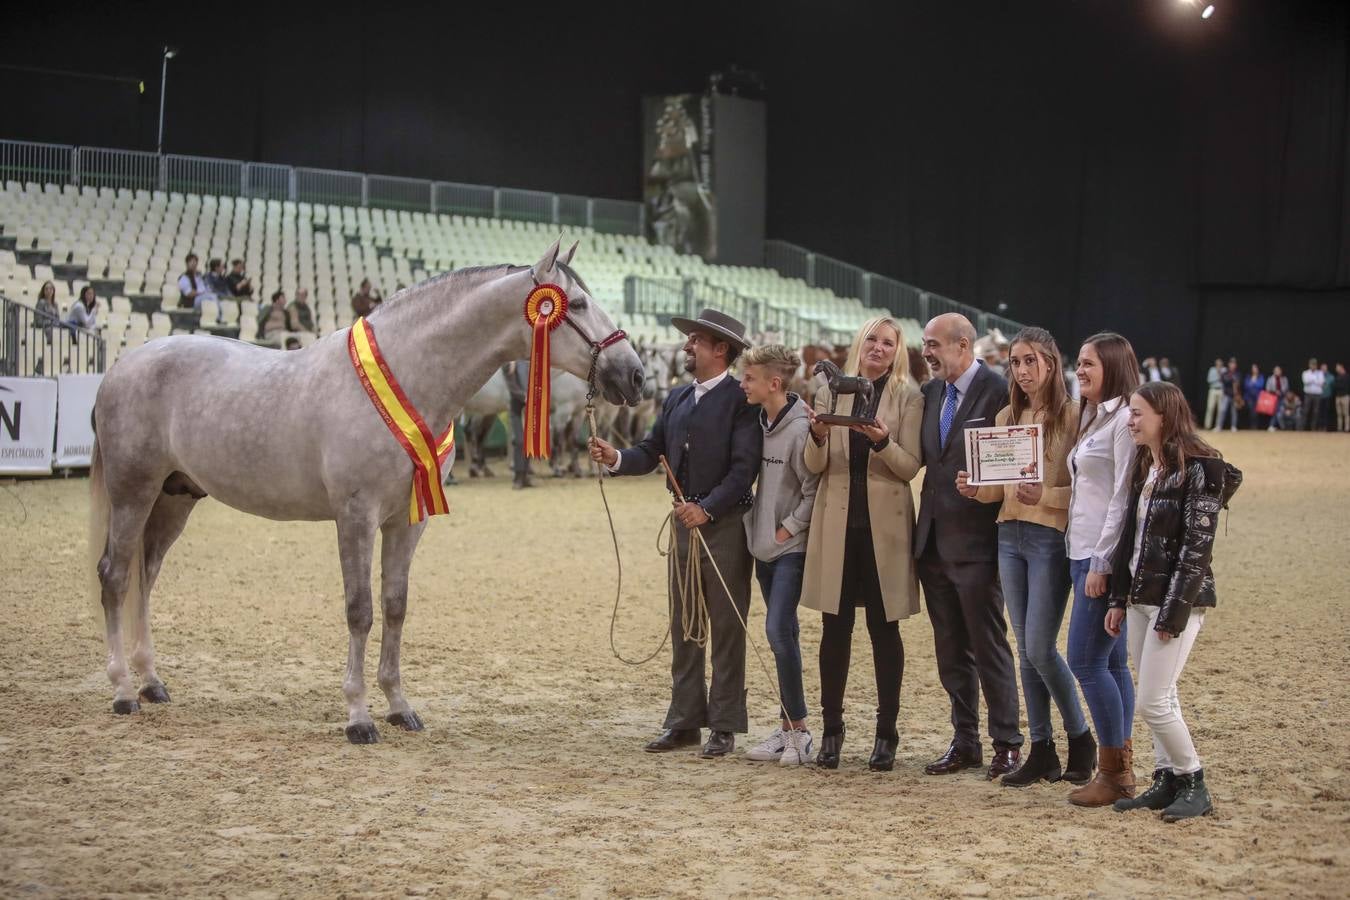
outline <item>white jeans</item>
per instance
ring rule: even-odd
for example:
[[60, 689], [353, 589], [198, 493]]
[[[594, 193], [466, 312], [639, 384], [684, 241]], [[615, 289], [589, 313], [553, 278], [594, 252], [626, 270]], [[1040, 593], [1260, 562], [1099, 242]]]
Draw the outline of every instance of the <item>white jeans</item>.
[[1177, 775], [1194, 773], [1202, 768], [1188, 729], [1182, 717], [1177, 691], [1177, 682], [1203, 623], [1203, 611], [1193, 609], [1183, 634], [1163, 642], [1153, 630], [1160, 607], [1129, 605], [1127, 613], [1129, 654], [1136, 674], [1136, 708], [1152, 733], [1157, 768], [1168, 769]]

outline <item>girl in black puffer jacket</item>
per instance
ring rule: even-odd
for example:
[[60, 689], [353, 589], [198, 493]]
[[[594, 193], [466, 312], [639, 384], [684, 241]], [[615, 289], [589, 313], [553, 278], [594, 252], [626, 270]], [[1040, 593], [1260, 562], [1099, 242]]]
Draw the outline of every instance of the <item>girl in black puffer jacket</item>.
[[1131, 397], [1129, 427], [1139, 449], [1125, 529], [1115, 551], [1105, 628], [1115, 635], [1128, 615], [1127, 641], [1137, 681], [1136, 706], [1153, 734], [1156, 763], [1152, 786], [1137, 797], [1115, 801], [1117, 811], [1143, 808], [1162, 811], [1165, 822], [1208, 814], [1212, 808], [1200, 761], [1180, 711], [1176, 684], [1201, 627], [1205, 610], [1217, 604], [1211, 560], [1219, 513], [1241, 484], [1242, 475], [1197, 435], [1189, 407], [1181, 390], [1167, 382], [1143, 384]]

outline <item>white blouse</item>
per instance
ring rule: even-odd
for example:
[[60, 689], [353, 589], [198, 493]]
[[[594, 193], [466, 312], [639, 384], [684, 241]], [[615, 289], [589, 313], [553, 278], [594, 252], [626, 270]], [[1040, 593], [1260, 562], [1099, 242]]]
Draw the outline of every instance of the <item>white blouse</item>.
[[1136, 448], [1128, 428], [1129, 407], [1122, 398], [1118, 397], [1097, 405], [1092, 420], [1067, 456], [1071, 479], [1071, 494], [1065, 539], [1068, 558], [1072, 560], [1090, 560], [1090, 572], [1107, 574], [1111, 572], [1111, 558], [1123, 529], [1129, 499], [1130, 479]]

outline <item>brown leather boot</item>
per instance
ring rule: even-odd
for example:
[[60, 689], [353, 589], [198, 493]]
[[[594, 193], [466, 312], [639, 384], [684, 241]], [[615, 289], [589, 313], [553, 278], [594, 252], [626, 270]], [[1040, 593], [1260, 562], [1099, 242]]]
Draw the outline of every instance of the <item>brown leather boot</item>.
[[1123, 789], [1127, 790], [1127, 797], [1134, 797], [1137, 789], [1137, 784], [1134, 771], [1132, 739], [1126, 739], [1123, 748], [1122, 770], [1120, 782]]
[[1088, 784], [1073, 791], [1068, 796], [1069, 802], [1075, 805], [1086, 807], [1100, 807], [1112, 805], [1116, 800], [1133, 796], [1133, 788], [1127, 789], [1123, 783], [1125, 750], [1121, 747], [1099, 747], [1099, 761], [1097, 773]]

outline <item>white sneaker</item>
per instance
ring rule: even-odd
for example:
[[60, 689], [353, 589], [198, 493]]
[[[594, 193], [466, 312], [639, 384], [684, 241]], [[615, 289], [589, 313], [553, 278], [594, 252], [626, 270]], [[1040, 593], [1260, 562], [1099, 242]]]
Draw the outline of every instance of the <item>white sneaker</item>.
[[787, 745], [787, 738], [788, 732], [784, 732], [781, 728], [776, 728], [770, 736], [746, 753], [746, 759], [759, 762], [772, 762], [780, 759]]
[[811, 734], [808, 729], [795, 729], [785, 733], [786, 745], [779, 761], [781, 766], [792, 766], [803, 765], [810, 761], [814, 746]]

